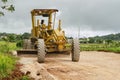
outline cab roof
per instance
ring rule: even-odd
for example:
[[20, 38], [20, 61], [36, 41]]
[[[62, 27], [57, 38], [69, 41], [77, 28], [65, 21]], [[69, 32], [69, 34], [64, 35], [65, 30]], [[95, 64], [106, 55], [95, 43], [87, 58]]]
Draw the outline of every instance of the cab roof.
[[51, 14], [55, 12], [59, 12], [58, 11], [57, 9], [33, 9], [31, 12], [31, 14], [35, 16], [40, 15], [47, 15]]

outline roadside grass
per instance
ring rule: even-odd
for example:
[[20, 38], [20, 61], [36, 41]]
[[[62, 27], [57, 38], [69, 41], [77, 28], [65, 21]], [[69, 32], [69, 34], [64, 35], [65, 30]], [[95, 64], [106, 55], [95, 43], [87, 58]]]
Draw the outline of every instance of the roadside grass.
[[80, 47], [81, 51], [95, 51], [100, 50], [106, 47], [108, 47], [104, 44], [80, 44]]
[[9, 76], [9, 73], [10, 75], [12, 71], [15, 67], [16, 62], [17, 58], [13, 57], [14, 56], [4, 54], [0, 54], [0, 80], [3, 80], [1, 79]]
[[20, 64], [17, 62], [18, 58], [13, 56], [10, 54], [9, 53], [10, 51], [20, 49], [20, 47], [17, 47], [15, 41], [14, 43], [10, 42], [0, 41], [0, 80], [33, 80], [33, 79], [26, 75], [21, 72], [20, 69], [21, 64]]
[[16, 43], [7, 42], [3, 41], [0, 41], [0, 52], [5, 54], [6, 53], [10, 52], [10, 51], [19, 49], [20, 48], [16, 47]]
[[109, 47], [111, 48], [107, 48], [100, 51], [112, 52], [119, 53], [120, 53], [120, 47]]
[[[17, 46], [16, 48], [16, 43], [7, 42], [3, 41], [0, 41], [0, 80], [2, 80], [6, 78], [10, 77], [10, 76], [16, 67], [17, 61], [19, 59], [9, 54], [9, 52], [13, 50], [17, 50], [18, 48]], [[8, 80], [7, 78], [6, 80]]]
[[2, 78], [8, 77], [10, 75], [12, 71], [15, 67], [16, 62], [17, 58], [14, 57], [7, 53], [9, 52], [9, 51], [17, 49], [17, 46], [16, 48], [15, 43], [6, 42], [4, 41], [0, 41], [0, 80], [2, 80]]
[[21, 79], [22, 80], [31, 80], [31, 78], [29, 78], [29, 77], [25, 75], [26, 76], [22, 76]]
[[83, 51], [100, 51], [111, 52], [120, 53], [120, 45], [115, 46], [117, 45], [113, 43], [112, 43], [108, 45], [109, 44], [96, 44], [92, 43], [94, 44], [80, 44], [80, 50]]

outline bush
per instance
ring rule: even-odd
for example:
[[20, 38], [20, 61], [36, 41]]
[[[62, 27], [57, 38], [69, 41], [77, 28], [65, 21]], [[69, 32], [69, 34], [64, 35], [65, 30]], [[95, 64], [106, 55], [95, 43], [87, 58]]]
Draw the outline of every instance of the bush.
[[3, 53], [8, 53], [10, 51], [9, 44], [3, 44], [1, 45], [0, 46], [0, 52]]
[[7, 42], [3, 41], [0, 41], [0, 53], [7, 53], [12, 50], [17, 50], [19, 48], [16, 47], [16, 43]]
[[17, 47], [22, 47], [23, 45], [23, 41], [21, 40], [22, 41], [18, 41], [16, 44]]

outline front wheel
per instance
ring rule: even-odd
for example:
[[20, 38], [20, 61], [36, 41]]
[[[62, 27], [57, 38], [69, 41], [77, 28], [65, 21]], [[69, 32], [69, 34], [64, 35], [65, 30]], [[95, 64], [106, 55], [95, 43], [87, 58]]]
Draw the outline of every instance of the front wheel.
[[37, 44], [38, 50], [38, 61], [39, 63], [43, 63], [45, 60], [45, 53], [46, 55], [45, 49], [44, 40], [42, 39], [38, 39], [38, 46]]
[[79, 61], [80, 54], [80, 50], [79, 39], [73, 39], [72, 44], [72, 61], [77, 62]]

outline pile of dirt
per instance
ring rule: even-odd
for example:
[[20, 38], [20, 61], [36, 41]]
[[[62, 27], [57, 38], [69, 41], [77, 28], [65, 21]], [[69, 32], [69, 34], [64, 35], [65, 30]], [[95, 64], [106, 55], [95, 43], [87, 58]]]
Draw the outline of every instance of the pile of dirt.
[[24, 64], [21, 68], [21, 71], [25, 74], [26, 74], [36, 80], [56, 80], [55, 77], [50, 74], [42, 65], [37, 62], [33, 62], [35, 63]]

